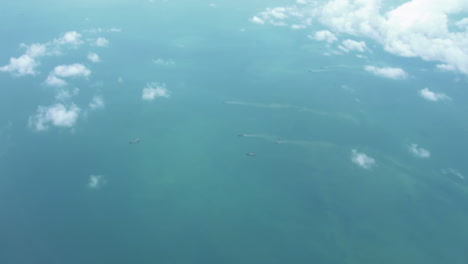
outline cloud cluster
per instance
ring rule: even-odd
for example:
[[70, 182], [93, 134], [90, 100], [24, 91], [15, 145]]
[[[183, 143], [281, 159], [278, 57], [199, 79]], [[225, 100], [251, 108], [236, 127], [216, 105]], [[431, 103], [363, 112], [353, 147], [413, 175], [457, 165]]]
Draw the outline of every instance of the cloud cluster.
[[166, 84], [155, 83], [157, 82], [151, 82], [146, 85], [142, 92], [142, 99], [147, 101], [151, 101], [159, 97], [166, 98], [170, 97], [170, 95], [165, 85]]
[[410, 153], [414, 156], [418, 158], [429, 158], [430, 156], [430, 151], [421, 147], [417, 147], [419, 146], [416, 144], [411, 144], [408, 149]]
[[464, 0], [435, 1], [427, 0], [411, 0], [387, 9], [383, 8], [384, 4], [389, 4], [381, 0], [366, 1], [362, 0], [330, 0], [326, 1], [301, 1], [301, 5], [284, 6], [268, 8], [254, 16], [251, 21], [255, 23], [282, 26], [297, 24], [308, 26], [317, 21], [327, 28], [332, 34], [340, 33], [374, 40], [378, 43], [388, 52], [397, 56], [410, 57], [416, 57], [426, 61], [436, 61], [449, 66], [461, 73], [468, 75], [468, 19], [464, 18], [455, 23], [459, 30], [455, 30], [450, 24], [450, 19], [468, 11], [468, 1]]
[[375, 164], [375, 159], [372, 159], [374, 158], [368, 156], [364, 153], [359, 152], [355, 149], [353, 149], [352, 152], [351, 157], [351, 161], [360, 167], [366, 169], [371, 169]]
[[427, 88], [425, 88], [419, 91], [419, 95], [423, 98], [429, 101], [435, 102], [439, 101], [448, 100], [450, 99], [450, 97], [443, 93], [436, 93], [432, 91], [431, 91]]
[[60, 54], [62, 47], [67, 46], [75, 47], [80, 45], [84, 42], [81, 40], [83, 36], [75, 31], [67, 32], [59, 38], [50, 41], [43, 44], [39, 43], [35, 43], [31, 45], [21, 44], [20, 43], [20, 47], [25, 49], [24, 54], [16, 58], [12, 57], [11, 56], [10, 61], [7, 65], [0, 67], [0, 72], [6, 72], [10, 73], [15, 76], [35, 75], [38, 73], [36, 68], [40, 65], [40, 57], [56, 55]]
[[371, 73], [377, 76], [392, 79], [398, 80], [405, 79], [409, 76], [408, 75], [404, 70], [400, 68], [388, 67], [377, 67], [368, 65], [364, 68], [366, 71]]
[[29, 126], [38, 131], [44, 131], [48, 129], [52, 125], [58, 127], [69, 128], [73, 127], [76, 122], [80, 112], [80, 108], [73, 104], [68, 106], [58, 103], [48, 107], [39, 106], [35, 115], [29, 118]]
[[287, 26], [289, 21], [291, 21], [292, 28], [305, 28], [312, 24], [312, 18], [307, 16], [301, 9], [296, 6], [289, 6], [285, 7], [268, 8], [258, 14], [250, 19], [251, 22], [258, 24], [265, 24], [267, 23], [276, 26]]

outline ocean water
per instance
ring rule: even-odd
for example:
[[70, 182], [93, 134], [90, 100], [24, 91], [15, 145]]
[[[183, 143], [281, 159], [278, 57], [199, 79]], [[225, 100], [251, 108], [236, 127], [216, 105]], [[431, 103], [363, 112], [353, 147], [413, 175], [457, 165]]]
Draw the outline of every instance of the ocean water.
[[[22, 76], [0, 71], [0, 264], [155, 263], [167, 264], [204, 263], [315, 263], [327, 264], [404, 263], [468, 263], [468, 152], [468, 99], [467, 78], [462, 74], [433, 71], [435, 63], [415, 58], [403, 58], [389, 54], [375, 41], [365, 39], [370, 50], [360, 59], [354, 52], [326, 56], [327, 44], [309, 39], [307, 35], [324, 28], [317, 23], [304, 30], [254, 24], [248, 19], [268, 7], [291, 4], [295, 1], [68, 1], [62, 2], [49, 0], [38, 3], [24, 0], [0, 3], [1, 67], [25, 53], [26, 48], [18, 45], [46, 44], [49, 54], [36, 57], [35, 74]], [[57, 76], [67, 81], [67, 85], [53, 87], [44, 82], [58, 65], [83, 64], [91, 73], [87, 76]], [[375, 76], [364, 70], [365, 65], [395, 65], [410, 73], [406, 80], [394, 80]], [[38, 132], [34, 124], [42, 108], [63, 105], [69, 112], [43, 114], [47, 129]], [[448, 94], [451, 99], [438, 102], [426, 101], [417, 93], [425, 87]], [[142, 100], [143, 89], [153, 82], [168, 93], [170, 97], [156, 96], [154, 100]], [[57, 44], [67, 31], [79, 34], [75, 44]], [[415, 157], [410, 150], [413, 144], [430, 152], [430, 157]], [[94, 96], [100, 96], [104, 104], [94, 109], [89, 105]], [[360, 165], [353, 161], [353, 153], [372, 160]], [[94, 63], [86, 58], [90, 52], [98, 54], [101, 62]], [[109, 42], [100, 47], [95, 41], [101, 37]], [[69, 92], [68, 98], [56, 99], [64, 90]], [[78, 109], [76, 118], [70, 117], [73, 105]], [[136, 144], [127, 143], [138, 138], [142, 141]]]

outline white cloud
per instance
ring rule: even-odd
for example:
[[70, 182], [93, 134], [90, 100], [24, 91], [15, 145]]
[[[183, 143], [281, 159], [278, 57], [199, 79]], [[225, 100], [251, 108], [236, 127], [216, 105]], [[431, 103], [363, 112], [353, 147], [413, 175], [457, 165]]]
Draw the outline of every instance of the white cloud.
[[332, 43], [338, 40], [338, 38], [331, 32], [327, 30], [323, 30], [321, 31], [317, 31], [314, 36], [309, 35], [308, 37], [311, 39], [314, 39], [320, 41], [325, 41], [329, 43]]
[[436, 68], [442, 71], [455, 71], [457, 70], [455, 66], [446, 64], [440, 64], [436, 65]]
[[92, 189], [100, 189], [106, 182], [106, 181], [103, 175], [90, 175], [89, 180], [87, 186]]
[[418, 146], [417, 144], [411, 144], [408, 149], [409, 149], [410, 153], [414, 156], [418, 158], [428, 158], [430, 157], [430, 153], [429, 150], [423, 148]]
[[82, 36], [81, 34], [75, 31], [69, 31], [71, 32], [67, 32], [58, 39], [54, 40], [54, 44], [55, 43], [59, 45], [72, 45], [77, 46], [83, 44], [83, 41], [81, 40]]
[[56, 66], [52, 72], [51, 73], [56, 76], [64, 78], [75, 77], [88, 77], [91, 73], [91, 71], [83, 65], [81, 64], [76, 63], [74, 64], [66, 65], [62, 65]]
[[165, 60], [161, 58], [157, 58], [159, 59], [153, 59], [152, 61], [154, 64], [167, 66], [171, 65], [175, 65], [175, 62], [171, 59]]
[[118, 28], [111, 28], [110, 27], [109, 32], [122, 32], [122, 29]]
[[468, 19], [462, 19], [456, 23], [463, 31], [454, 31], [450, 24], [452, 20], [468, 11], [468, 0], [450, 0], [446, 1], [428, 0], [399, 1], [403, 3], [390, 8], [383, 9], [391, 5], [381, 0], [330, 0], [328, 1], [316, 1], [305, 4], [279, 7], [284, 11], [279, 19], [270, 13], [278, 8], [267, 8], [255, 16], [267, 22], [281, 20], [284, 23], [290, 23], [301, 24], [296, 21], [310, 21], [314, 20], [329, 28], [333, 33], [342, 33], [358, 37], [364, 37], [374, 40], [388, 52], [397, 56], [410, 57], [416, 57], [426, 61], [435, 61], [455, 67], [461, 73], [468, 74], [468, 29], [465, 25]]
[[4, 72], [8, 72], [16, 76], [33, 75], [37, 74], [36, 73], [35, 69], [39, 64], [34, 58], [28, 55], [24, 54], [17, 58], [10, 58], [10, 63], [7, 65], [0, 67], [0, 71]]
[[461, 180], [465, 180], [466, 177], [463, 174], [456, 170], [452, 168], [447, 168], [449, 169], [443, 169], [442, 172], [443, 174], [447, 175], [447, 174], [455, 176]]
[[98, 54], [94, 53], [89, 53], [87, 57], [88, 59], [89, 60], [94, 63], [100, 62], [100, 58]]
[[57, 93], [55, 97], [56, 100], [59, 101], [66, 101], [74, 96], [76, 96], [79, 92], [79, 88], [75, 88], [71, 90], [64, 88], [66, 89], [60, 89]]
[[42, 44], [40, 43], [36, 43], [29, 45], [21, 43], [20, 47], [26, 49], [24, 54], [16, 58], [11, 57], [8, 65], [0, 67], [0, 71], [4, 72], [8, 72], [15, 76], [36, 75], [37, 73], [36, 68], [40, 65], [39, 58], [45, 56], [49, 56], [56, 55], [60, 54], [61, 47], [65, 45], [72, 46], [78, 46], [82, 44], [81, 35], [75, 31], [65, 32], [60, 38]]
[[431, 91], [427, 88], [425, 88], [419, 91], [420, 96], [427, 100], [435, 102], [444, 100], [448, 100], [451, 98], [445, 94], [441, 93], [436, 93]]
[[152, 82], [147, 84], [147, 85], [143, 90], [142, 95], [142, 99], [144, 100], [151, 101], [159, 97], [167, 98], [170, 97], [169, 93], [165, 86], [165, 84], [161, 84], [154, 82]]
[[97, 40], [96, 38], [95, 44], [96, 46], [103, 47], [107, 47], [109, 43], [109, 42], [106, 38], [100, 37]]
[[301, 25], [306, 26], [311, 25], [312, 19], [304, 18], [305, 16], [298, 7], [294, 6], [289, 7], [282, 7], [268, 8], [264, 11], [251, 18], [250, 21], [259, 24], [263, 24], [268, 23], [275, 26], [286, 26], [290, 24], [286, 23], [291, 19], [292, 21], [291, 25]]
[[300, 24], [299, 24], [295, 24], [291, 25], [292, 30], [293, 29], [297, 29], [295, 30], [300, 29], [304, 29], [308, 26]]
[[251, 18], [250, 21], [257, 24], [264, 24], [265, 22], [264, 20], [256, 16], [255, 16]]
[[33, 58], [47, 55], [47, 48], [46, 44], [35, 43], [31, 45], [27, 45], [23, 43], [19, 45], [21, 46], [20, 47], [26, 48], [26, 50], [25, 54]]
[[33, 127], [36, 131], [43, 131], [48, 129], [50, 125], [61, 127], [70, 128], [74, 126], [76, 122], [80, 112], [80, 108], [73, 104], [67, 107], [63, 104], [59, 103], [48, 107], [39, 106], [36, 115], [29, 117], [29, 126]]
[[83, 65], [76, 63], [77, 64], [64, 65], [60, 65], [55, 67], [49, 74], [47, 78], [44, 83], [49, 86], [62, 87], [67, 85], [67, 82], [62, 78], [82, 77], [87, 78], [91, 73], [91, 71]]
[[356, 164], [362, 168], [367, 169], [371, 169], [375, 164], [375, 159], [372, 158], [363, 153], [358, 152], [355, 148], [354, 150], [353, 148], [351, 158], [352, 162]]
[[386, 78], [395, 79], [405, 79], [409, 76], [408, 75], [404, 70], [400, 68], [386, 67], [381, 68], [373, 66], [367, 66], [366, 65], [365, 70], [372, 73], [377, 76]]
[[52, 74], [53, 75], [49, 75], [45, 81], [45, 83], [47, 86], [62, 87], [67, 85], [67, 82], [64, 80], [59, 78]]
[[365, 52], [365, 51], [367, 47], [365, 42], [363, 41], [356, 41], [349, 39], [347, 39], [342, 41], [342, 45], [339, 46], [340, 49], [346, 52], [354, 51]]
[[102, 96], [94, 96], [89, 104], [89, 108], [92, 110], [94, 110], [103, 109], [105, 105]]

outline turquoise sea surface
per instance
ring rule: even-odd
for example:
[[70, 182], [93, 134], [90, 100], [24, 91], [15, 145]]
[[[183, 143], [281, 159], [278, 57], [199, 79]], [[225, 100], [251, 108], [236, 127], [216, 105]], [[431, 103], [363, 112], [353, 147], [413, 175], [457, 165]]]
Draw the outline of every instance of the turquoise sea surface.
[[[341, 39], [351, 38], [367, 41], [367, 51], [358, 56], [356, 52], [327, 53], [331, 47], [306, 36], [325, 28], [318, 22], [300, 30], [251, 22], [252, 17], [266, 8], [292, 4], [296, 1], [142, 1], [33, 1], [22, 0], [0, 2], [0, 67], [4, 67], [0, 74], [0, 264], [93, 264], [156, 263], [165, 264], [224, 263], [417, 264], [468, 264], [468, 91], [466, 74], [433, 70], [436, 62], [391, 55], [375, 40], [340, 34]], [[5, 68], [13, 59], [28, 53], [34, 43], [45, 46], [40, 55], [29, 55], [36, 64], [29, 75]], [[407, 79], [399, 80], [376, 76], [365, 70], [366, 65], [401, 67], [408, 73]], [[435, 102], [423, 98], [419, 93], [424, 87], [447, 95], [446, 99]], [[67, 83], [47, 83], [53, 77]], [[150, 97], [143, 98], [145, 87]]]

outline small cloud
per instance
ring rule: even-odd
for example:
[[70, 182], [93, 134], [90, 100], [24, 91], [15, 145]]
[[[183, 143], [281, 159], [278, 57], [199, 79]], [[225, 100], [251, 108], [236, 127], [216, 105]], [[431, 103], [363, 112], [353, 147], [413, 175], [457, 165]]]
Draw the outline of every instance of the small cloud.
[[305, 0], [296, 0], [296, 3], [299, 4], [305, 4], [308, 2]]
[[429, 150], [423, 148], [418, 146], [417, 144], [411, 144], [408, 149], [412, 155], [418, 158], [428, 158], [430, 157], [430, 153]]
[[78, 117], [80, 112], [80, 108], [73, 104], [68, 107], [63, 104], [58, 103], [49, 107], [38, 106], [36, 115], [29, 117], [29, 126], [33, 127], [37, 131], [43, 131], [48, 129], [50, 124], [51, 125], [59, 127], [70, 128], [74, 126]]
[[100, 37], [97, 40], [96, 38], [95, 44], [96, 46], [103, 47], [107, 47], [109, 43], [109, 42], [106, 38]]
[[100, 58], [98, 54], [94, 53], [89, 53], [87, 57], [88, 59], [89, 60], [94, 63], [96, 63], [100, 62]]
[[365, 70], [377, 76], [392, 79], [405, 79], [409, 76], [408, 75], [404, 70], [400, 68], [386, 67], [378, 68], [380, 67], [371, 66], [367, 66], [366, 65]]
[[305, 29], [306, 27], [306, 25], [298, 24], [294, 24], [290, 26], [292, 27], [291, 28], [295, 30], [301, 29]]
[[94, 96], [89, 104], [89, 108], [92, 110], [94, 110], [103, 109], [105, 106], [104, 101], [102, 97], [103, 96]]
[[342, 41], [342, 45], [338, 46], [340, 47], [338, 48], [346, 52], [354, 51], [365, 52], [365, 51], [367, 47], [365, 42], [363, 41], [356, 41], [349, 39], [345, 39], [347, 40]]
[[160, 58], [156, 59], [153, 59], [152, 61], [154, 64], [167, 66], [174, 65], [175, 65], [175, 62], [174, 61], [170, 59], [168, 60], [164, 60]]
[[265, 22], [264, 20], [256, 16], [255, 16], [251, 18], [250, 21], [257, 24], [264, 24]]
[[77, 46], [82, 44], [83, 42], [81, 39], [82, 37], [83, 36], [75, 31], [69, 31], [71, 32], [66, 32], [63, 36], [59, 38], [54, 40], [54, 43], [60, 45], [70, 45]]
[[118, 28], [113, 28], [109, 29], [109, 32], [122, 32], [122, 29]]
[[52, 72], [52, 74], [56, 76], [65, 78], [74, 77], [88, 77], [91, 73], [91, 71], [83, 65], [81, 64], [76, 63], [74, 64], [66, 65], [62, 65], [56, 66]]
[[457, 70], [455, 66], [454, 65], [444, 64], [440, 64], [436, 65], [436, 67], [438, 70], [445, 71], [455, 71]]
[[338, 38], [331, 32], [327, 30], [323, 30], [321, 31], [317, 31], [313, 36], [311, 35], [307, 36], [311, 39], [321, 41], [325, 41], [330, 44], [338, 40]]
[[463, 174], [456, 170], [452, 168], [447, 168], [449, 169], [443, 169], [442, 172], [443, 174], [448, 175], [454, 176], [461, 180], [465, 180], [465, 176]]
[[34, 75], [36, 74], [35, 68], [40, 64], [32, 57], [28, 55], [24, 54], [17, 58], [10, 58], [10, 63], [7, 65], [0, 67], [0, 71], [4, 72], [8, 72], [15, 76]]
[[358, 152], [357, 150], [353, 149], [352, 152], [351, 158], [352, 162], [356, 164], [362, 168], [367, 169], [371, 169], [375, 164], [375, 160], [371, 157], [370, 157], [363, 153]]
[[216, 7], [216, 4], [212, 3], [211, 4], [210, 2], [209, 7]]
[[167, 89], [166, 90], [165, 84], [161, 84], [154, 82], [152, 82], [147, 84], [147, 85], [143, 90], [142, 95], [142, 99], [144, 100], [151, 101], [159, 97], [167, 98], [170, 97], [170, 96]]
[[420, 96], [429, 101], [438, 102], [436, 101], [449, 100], [450, 98], [450, 97], [443, 93], [436, 93], [431, 91], [427, 88], [425, 88], [419, 91]]
[[55, 98], [57, 101], [66, 101], [75, 96], [79, 93], [79, 88], [74, 88], [73, 90], [65, 89], [60, 89], [56, 95]]
[[100, 189], [105, 183], [106, 185], [106, 181], [103, 175], [90, 175], [89, 180], [87, 186], [91, 189]]
[[67, 85], [67, 82], [62, 79], [59, 78], [52, 74], [53, 75], [49, 75], [45, 81], [45, 84], [48, 86], [58, 87], [62, 87]]
[[118, 77], [117, 82], [121, 84], [125, 81], [124, 80], [122, 77]]

